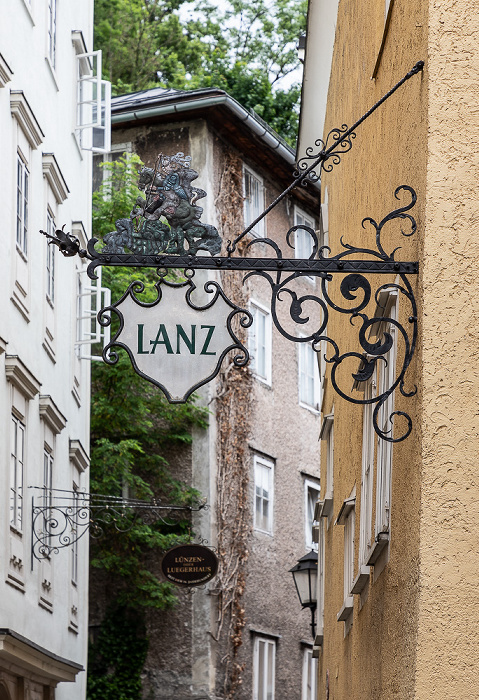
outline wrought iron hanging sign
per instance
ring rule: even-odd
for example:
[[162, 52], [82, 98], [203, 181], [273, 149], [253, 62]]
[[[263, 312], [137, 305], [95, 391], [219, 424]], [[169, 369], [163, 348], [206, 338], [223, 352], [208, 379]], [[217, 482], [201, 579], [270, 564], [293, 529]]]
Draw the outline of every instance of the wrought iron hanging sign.
[[[395, 219], [406, 220], [410, 228], [402, 234], [410, 237], [416, 230], [416, 222], [409, 212], [416, 202], [416, 194], [410, 186], [402, 185], [393, 193], [402, 204], [377, 222], [369, 216], [362, 221], [375, 229], [376, 248], [357, 248], [342, 242], [343, 250], [334, 256], [326, 246], [321, 247], [316, 232], [305, 225], [292, 227], [286, 234], [286, 244], [293, 250], [296, 230], [303, 229], [311, 240], [311, 255], [306, 259], [285, 257], [277, 241], [267, 238], [255, 239], [246, 246], [249, 253], [259, 244], [269, 247], [274, 255], [265, 258], [234, 256], [238, 243], [281, 201], [298, 185], [319, 180], [322, 170], [329, 172], [351, 148], [356, 129], [405, 82], [422, 70], [424, 64], [421, 60], [404, 77], [352, 126], [333, 129], [324, 141], [318, 139], [299, 162], [294, 181], [267, 209], [227, 246], [227, 256], [220, 256], [221, 238], [214, 227], [201, 221], [203, 209], [196, 203], [207, 194], [191, 184], [199, 175], [191, 166], [191, 158], [181, 153], [171, 156], [160, 154], [154, 168], [143, 168], [139, 173], [139, 195], [129, 217], [117, 220], [115, 230], [104, 237], [103, 247], [97, 249], [98, 239], [90, 239], [86, 250], [81, 250], [78, 239], [60, 230], [48, 238], [65, 256], [78, 255], [89, 260], [88, 275], [95, 280], [97, 266], [155, 267], [159, 270], [160, 280], [156, 285], [157, 299], [147, 303], [137, 297], [145, 289], [141, 282], [133, 282], [119, 301], [99, 313], [100, 324], [109, 325], [115, 316], [119, 321], [119, 329], [102, 355], [109, 365], [117, 362], [116, 346], [125, 349], [137, 373], [162, 389], [170, 402], [184, 402], [194, 390], [215, 377], [227, 352], [238, 351], [233, 362], [238, 366], [247, 365], [249, 358], [248, 352], [233, 330], [235, 316], [244, 329], [252, 324], [251, 314], [228, 299], [219, 285], [209, 280], [200, 291], [192, 282], [196, 270], [246, 270], [245, 280], [256, 274], [267, 280], [271, 288], [271, 312], [275, 327], [288, 340], [298, 343], [309, 342], [318, 353], [323, 342], [327, 347], [325, 359], [332, 367], [331, 378], [334, 389], [346, 400], [359, 404], [375, 403], [373, 422], [378, 437], [389, 442], [401, 442], [411, 433], [411, 418], [403, 411], [393, 411], [388, 418], [390, 429], [379, 425], [378, 414], [397, 387], [405, 397], [416, 393], [405, 389], [405, 374], [414, 353], [417, 335], [417, 312], [413, 291], [407, 275], [417, 275], [418, 263], [396, 261], [397, 248], [389, 253], [383, 247], [380, 235], [385, 224]], [[359, 368], [349, 374], [349, 378], [360, 384], [370, 379], [379, 360], [387, 361], [393, 338], [389, 332], [372, 339], [373, 328], [396, 328], [405, 348], [400, 373], [372, 399], [359, 399], [350, 395], [339, 381], [339, 367], [346, 359], [360, 362]], [[407, 328], [390, 316], [369, 317], [365, 310], [372, 298], [378, 300], [382, 292], [393, 287], [409, 302], [410, 310]], [[337, 341], [327, 336], [327, 322], [331, 311], [349, 315], [351, 322], [358, 327], [358, 344], [362, 351], [341, 353]], [[290, 320], [301, 332], [310, 319], [306, 314], [307, 303], [316, 303], [319, 312], [315, 330], [306, 335], [289, 331], [278, 312], [279, 306], [287, 300]], [[317, 277], [321, 282], [321, 293], [299, 296], [292, 286], [293, 281], [306, 277]], [[366, 273], [378, 275], [395, 274], [396, 282], [379, 285], [374, 294]], [[341, 274], [340, 291], [344, 303], [332, 298], [327, 283]], [[392, 425], [395, 417], [405, 418], [407, 428], [393, 438]], [[185, 281], [178, 283], [166, 278], [168, 269], [182, 270]]]
[[212, 549], [203, 545], [194, 543], [190, 544], [179, 545], [167, 551], [162, 560], [161, 567], [163, 574], [167, 580], [177, 585], [190, 587], [203, 585], [216, 576], [218, 565], [218, 560], [216, 555]]
[[112, 528], [119, 532], [128, 532], [133, 528], [138, 519], [150, 524], [159, 522], [170, 527], [176, 524], [178, 517], [184, 518], [193, 512], [210, 508], [204, 501], [190, 506], [169, 505], [155, 500], [149, 502], [138, 499], [120, 497], [30, 486], [34, 490], [40, 494], [40, 498], [32, 497], [32, 557], [38, 560], [50, 558], [52, 553], [58, 553], [60, 549], [75, 545], [88, 531], [95, 540], [102, 537]]
[[133, 282], [119, 301], [101, 311], [99, 319], [102, 325], [110, 325], [112, 313], [119, 317], [120, 327], [113, 339], [103, 350], [103, 360], [112, 365], [118, 361], [118, 355], [112, 348], [119, 347], [125, 349], [136, 372], [141, 376], [160, 388], [171, 403], [184, 403], [192, 392], [215, 377], [219, 371], [222, 361], [228, 352], [236, 350], [233, 361], [236, 366], [245, 366], [249, 358], [247, 350], [234, 333], [232, 323], [235, 316], [239, 315], [239, 322], [244, 328], [252, 324], [252, 315], [233, 304], [216, 282], [207, 282], [204, 286], [204, 294], [208, 297], [205, 304], [195, 303], [194, 298], [196, 287], [191, 278], [182, 283], [169, 282], [163, 277], [156, 285], [157, 299], [149, 304], [138, 299], [137, 294], [145, 290], [141, 282]]

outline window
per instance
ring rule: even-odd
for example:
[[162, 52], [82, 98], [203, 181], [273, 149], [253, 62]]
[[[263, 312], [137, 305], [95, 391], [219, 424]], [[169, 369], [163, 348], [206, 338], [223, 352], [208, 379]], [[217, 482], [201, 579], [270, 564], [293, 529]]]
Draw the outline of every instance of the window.
[[336, 525], [344, 525], [344, 559], [343, 582], [343, 605], [337, 616], [338, 621], [348, 621], [353, 609], [353, 598], [351, 593], [354, 583], [354, 546], [355, 524], [355, 487], [352, 493], [342, 504], [340, 511], [336, 520]]
[[273, 529], [273, 475], [274, 463], [258, 456], [254, 456], [254, 486], [255, 490], [254, 495], [254, 529], [271, 534]]
[[324, 440], [326, 444], [326, 492], [324, 496], [324, 500], [321, 515], [330, 519], [332, 515], [333, 509], [334, 477], [334, 415], [332, 413], [324, 416], [320, 433], [320, 440]]
[[11, 450], [10, 473], [10, 526], [21, 532], [23, 523], [23, 492], [24, 470], [25, 430], [25, 425], [14, 415], [12, 415], [11, 431]]
[[[264, 188], [262, 179], [251, 170], [244, 165], [243, 172], [243, 185], [244, 207], [244, 223], [246, 229], [264, 210]], [[252, 229], [251, 233], [259, 237], [264, 236], [265, 231], [264, 226], [264, 218]]]
[[[77, 584], [78, 576], [78, 536], [79, 534], [76, 528], [71, 533], [73, 540], [71, 547], [71, 582], [75, 585]], [[80, 501], [80, 497], [77, 484], [73, 483], [72, 502], [73, 512], [76, 519], [78, 517]]]
[[[54, 301], [54, 287], [55, 265], [55, 245], [46, 243], [47, 248], [46, 259], [47, 287], [47, 298], [53, 305]], [[46, 232], [50, 235], [55, 235], [55, 224], [53, 215], [49, 207], [47, 210], [47, 225]]]
[[[51, 533], [53, 523], [52, 519], [53, 515], [52, 506], [53, 508], [53, 493], [52, 489], [53, 483], [53, 455], [45, 448], [44, 453], [43, 488], [43, 505], [44, 511], [43, 515], [44, 523], [44, 528], [47, 533]], [[47, 540], [47, 544], [50, 544], [51, 540], [51, 534], [49, 534]]]
[[[375, 534], [377, 540], [383, 534], [389, 533], [390, 517], [391, 476], [392, 468], [393, 444], [380, 438], [377, 442], [377, 462], [376, 511]], [[393, 344], [388, 353], [383, 356], [387, 362], [378, 362], [378, 396], [384, 393], [395, 383], [396, 373], [397, 343], [397, 328], [393, 323], [383, 324], [378, 330], [378, 337], [387, 332], [392, 336]], [[394, 392], [392, 392], [380, 407], [378, 413], [378, 425], [381, 431], [392, 436], [394, 418], [390, 419], [394, 410]], [[397, 320], [397, 290], [388, 293], [384, 305], [376, 315], [390, 318], [393, 320]]]
[[254, 645], [253, 680], [254, 687], [253, 692], [253, 700], [274, 700], [275, 686], [275, 659], [276, 645], [275, 641], [266, 638], [256, 637]]
[[[359, 593], [364, 587], [369, 579], [369, 569], [368, 562], [371, 545], [372, 513], [373, 483], [375, 439], [375, 432], [373, 426], [373, 415], [375, 404], [371, 403], [363, 405], [363, 441], [360, 522], [358, 573], [353, 590], [354, 593]], [[366, 384], [364, 392], [364, 399], [369, 400], [375, 396], [376, 386], [376, 371]]]
[[82, 149], [100, 153], [109, 153], [111, 144], [111, 124], [110, 120], [111, 104], [111, 83], [102, 79], [102, 54], [100, 50], [77, 55], [77, 116], [76, 131], [80, 146]]
[[[296, 230], [295, 235], [295, 257], [298, 259], [309, 259], [313, 251], [314, 242], [312, 237], [307, 230], [301, 228]], [[307, 226], [315, 231], [316, 228], [315, 221], [299, 208], [295, 207], [295, 226]], [[315, 276], [308, 276], [304, 278], [315, 283]]]
[[[75, 345], [78, 357], [84, 359], [102, 360], [101, 351], [110, 341], [110, 326], [103, 327], [99, 323], [97, 315], [100, 310], [110, 305], [111, 301], [111, 289], [101, 286], [101, 269], [97, 270], [98, 280], [91, 280], [87, 277], [86, 268], [77, 272], [78, 283], [77, 308], [77, 337]], [[93, 348], [94, 344], [101, 344], [97, 354], [93, 354]]]
[[301, 700], [316, 700], [316, 689], [317, 667], [317, 659], [313, 658], [312, 653], [312, 649], [305, 649], [303, 659], [303, 669], [302, 692]]
[[17, 247], [26, 257], [27, 253], [28, 210], [29, 184], [29, 174], [26, 163], [19, 152], [17, 155], [17, 214], [16, 237]]
[[249, 330], [249, 350], [251, 358], [250, 365], [251, 370], [260, 380], [271, 386], [272, 372], [272, 322], [271, 315], [267, 309], [252, 301], [250, 305], [250, 310], [253, 316], [253, 322]]
[[313, 542], [312, 533], [314, 519], [315, 505], [320, 496], [320, 488], [318, 483], [307, 480], [305, 483], [305, 544], [307, 549], [319, 550], [317, 544]]
[[323, 642], [324, 618], [325, 579], [325, 521], [321, 518], [319, 523], [318, 540], [318, 575], [317, 584], [318, 588], [317, 593], [317, 630], [315, 642], [315, 645], [320, 646]]
[[[94, 192], [99, 190], [105, 180], [109, 180], [110, 172], [107, 168], [103, 167], [103, 163], [112, 163], [117, 161], [123, 157], [127, 158], [132, 152], [132, 144], [130, 143], [112, 144], [110, 153], [98, 154], [94, 154], [92, 159], [93, 171], [92, 183]], [[104, 189], [103, 193], [106, 194]]]
[[310, 342], [299, 342], [298, 347], [299, 393], [299, 400], [300, 404], [318, 411], [320, 410], [320, 387], [319, 370], [317, 358], [317, 353], [314, 351]]
[[47, 55], [52, 66], [55, 67], [56, 53], [56, 0], [48, 0], [48, 8], [47, 31]]

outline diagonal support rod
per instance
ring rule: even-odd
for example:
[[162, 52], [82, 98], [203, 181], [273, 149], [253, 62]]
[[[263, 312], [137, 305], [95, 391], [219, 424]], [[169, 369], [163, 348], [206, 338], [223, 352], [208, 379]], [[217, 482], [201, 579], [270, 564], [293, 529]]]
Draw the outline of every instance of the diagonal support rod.
[[408, 80], [413, 76], [422, 71], [424, 66], [423, 60], [417, 62], [411, 70], [376, 103], [348, 129], [326, 149], [321, 152], [316, 160], [303, 172], [239, 235], [235, 238], [233, 242], [229, 241], [227, 251], [229, 257], [234, 252], [239, 241], [243, 239], [268, 213], [294, 189], [297, 185], [302, 183], [315, 169], [320, 164], [327, 160], [336, 147], [347, 138], [377, 109]]

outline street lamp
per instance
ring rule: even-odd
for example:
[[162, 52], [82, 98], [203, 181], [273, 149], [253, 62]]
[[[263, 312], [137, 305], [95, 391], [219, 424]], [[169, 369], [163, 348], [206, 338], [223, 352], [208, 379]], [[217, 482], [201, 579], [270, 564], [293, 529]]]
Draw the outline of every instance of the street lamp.
[[298, 596], [303, 609], [310, 608], [311, 612], [311, 625], [313, 640], [315, 637], [315, 612], [317, 605], [317, 575], [318, 557], [317, 553], [313, 550], [300, 558], [294, 567], [289, 570], [292, 573]]

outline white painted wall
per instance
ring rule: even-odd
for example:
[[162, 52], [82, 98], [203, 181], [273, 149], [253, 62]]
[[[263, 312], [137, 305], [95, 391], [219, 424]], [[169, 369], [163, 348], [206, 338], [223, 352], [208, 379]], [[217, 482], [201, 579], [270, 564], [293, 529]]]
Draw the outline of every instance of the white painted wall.
[[[304, 157], [307, 147], [314, 147], [315, 141], [319, 138], [323, 138], [323, 133], [335, 35], [339, 0], [310, 0], [309, 4], [306, 48], [298, 146], [298, 158]], [[314, 149], [315, 153], [321, 149]]]
[[[88, 470], [81, 474], [70, 460], [70, 441], [78, 441], [88, 453], [89, 445], [90, 365], [75, 356], [77, 270], [83, 265], [79, 259], [65, 259], [55, 251], [55, 298], [53, 308], [46, 299], [46, 240], [38, 231], [46, 228], [47, 202], [54, 209], [57, 227], [72, 231], [72, 222], [81, 222], [89, 236], [91, 217], [91, 153], [80, 150], [74, 134], [76, 99], [76, 60], [71, 31], [81, 30], [88, 50], [92, 50], [93, 20], [93, 0], [73, 3], [57, 0], [56, 67], [52, 68], [47, 58], [47, 2], [40, 0], [10, 0], [3, 3], [0, 27], [0, 53], [11, 71], [7, 71], [9, 79], [0, 88], [0, 210], [3, 214], [0, 263], [0, 334], [5, 350], [0, 357], [0, 628], [11, 630], [51, 653], [86, 667], [88, 586], [88, 537], [81, 539], [79, 547], [79, 573], [76, 587], [71, 582], [71, 548], [62, 549], [47, 562], [31, 561], [31, 500], [36, 491], [27, 487], [43, 485], [43, 443], [54, 443], [54, 487], [71, 491], [74, 478], [82, 489], [88, 490]], [[27, 434], [25, 452], [23, 533], [18, 534], [11, 531], [9, 505], [11, 445], [10, 432], [13, 386], [5, 374], [6, 356], [16, 356], [41, 385], [37, 394], [26, 403], [25, 419]], [[16, 173], [17, 145], [27, 151], [30, 178], [28, 224], [28, 251], [25, 260], [16, 249]], [[43, 135], [35, 148], [27, 148], [27, 143], [11, 111], [11, 91], [22, 91]], [[53, 153], [69, 191], [61, 204], [57, 201], [43, 174], [45, 153]], [[40, 396], [48, 395], [67, 420], [66, 426], [54, 437], [40, 416]], [[85, 672], [80, 672], [75, 683], [60, 683], [56, 698], [82, 698], [85, 694]], [[7, 667], [0, 651], [0, 670]], [[18, 558], [13, 563], [13, 547]]]

